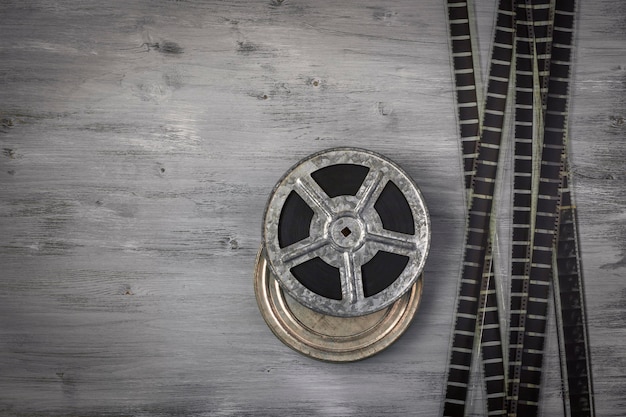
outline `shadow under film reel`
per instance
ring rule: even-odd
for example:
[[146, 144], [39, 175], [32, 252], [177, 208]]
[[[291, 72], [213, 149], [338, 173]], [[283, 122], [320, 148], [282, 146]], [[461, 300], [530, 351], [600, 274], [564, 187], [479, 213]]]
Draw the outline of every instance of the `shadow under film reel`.
[[429, 250], [431, 230], [429, 216], [420, 190], [410, 177], [395, 163], [374, 152], [353, 148], [333, 148], [312, 155], [299, 162], [284, 175], [272, 191], [265, 212], [263, 230], [263, 244], [258, 256], [255, 274], [255, 292], [262, 315], [276, 336], [290, 347], [308, 356], [329, 361], [354, 361], [373, 355], [393, 343], [409, 325], [418, 307], [421, 294], [424, 264]]

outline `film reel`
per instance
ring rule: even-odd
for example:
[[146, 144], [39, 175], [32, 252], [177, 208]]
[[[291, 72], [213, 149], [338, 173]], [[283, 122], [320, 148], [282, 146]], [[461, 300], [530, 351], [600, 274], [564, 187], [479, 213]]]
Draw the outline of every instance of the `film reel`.
[[[429, 248], [431, 231], [428, 212], [419, 188], [400, 167], [379, 154], [357, 148], [333, 148], [309, 156], [290, 169], [280, 180], [270, 195], [264, 218], [262, 251], [257, 264], [255, 286], [260, 308], [268, 325], [282, 341], [301, 352], [320, 359], [335, 361], [356, 360], [370, 355], [391, 343], [390, 335], [399, 335], [414, 316], [421, 293], [421, 276]], [[317, 315], [317, 319], [334, 323], [330, 335], [306, 325], [306, 320]], [[284, 320], [284, 316], [294, 316], [295, 320]], [[381, 343], [378, 338], [388, 338]], [[344, 343], [354, 339], [356, 343]], [[344, 353], [336, 354], [337, 348]]]

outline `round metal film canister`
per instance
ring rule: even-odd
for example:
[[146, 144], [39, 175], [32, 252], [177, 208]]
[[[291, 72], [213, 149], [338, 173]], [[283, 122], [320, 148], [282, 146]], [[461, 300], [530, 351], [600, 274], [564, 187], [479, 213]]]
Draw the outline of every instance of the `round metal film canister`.
[[409, 291], [422, 272], [429, 248], [431, 231], [428, 213], [420, 190], [410, 177], [397, 165], [381, 155], [366, 150], [351, 148], [333, 148], [309, 156], [290, 169], [277, 184], [269, 199], [264, 217], [263, 238], [268, 265], [280, 286], [295, 301], [321, 314], [342, 317], [354, 317], [372, 314], [389, 306]]
[[376, 312], [357, 317], [340, 317], [322, 314], [303, 306], [283, 291], [269, 267], [265, 251], [261, 249], [257, 258], [254, 283], [257, 301], [263, 317], [272, 331], [284, 344], [305, 355], [316, 359], [333, 362], [350, 362], [367, 358], [385, 349], [397, 340], [408, 328], [418, 308], [421, 297], [422, 285], [422, 276], [417, 280], [407, 292], [391, 305]]

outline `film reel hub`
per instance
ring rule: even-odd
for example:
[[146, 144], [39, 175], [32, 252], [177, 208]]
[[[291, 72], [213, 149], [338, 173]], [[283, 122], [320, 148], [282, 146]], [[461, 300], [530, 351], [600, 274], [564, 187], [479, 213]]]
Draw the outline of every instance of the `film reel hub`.
[[366, 233], [365, 234], [366, 226], [361, 218], [359, 218], [350, 214], [343, 214], [329, 222], [328, 233], [332, 242], [340, 251], [354, 251], [359, 249], [364, 244]]

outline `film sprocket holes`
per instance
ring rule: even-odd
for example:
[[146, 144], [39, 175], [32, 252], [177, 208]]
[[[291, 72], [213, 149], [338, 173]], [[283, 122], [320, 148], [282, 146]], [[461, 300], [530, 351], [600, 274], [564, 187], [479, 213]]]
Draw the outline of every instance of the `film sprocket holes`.
[[[310, 346], [305, 349], [292, 345], [277, 333], [276, 326], [284, 328], [285, 324], [277, 324], [276, 317], [288, 312], [297, 315], [320, 315], [345, 327], [346, 335], [335, 329], [328, 335], [334, 342], [355, 331], [350, 320], [356, 321], [387, 308], [403, 317], [402, 326], [406, 328], [417, 308], [421, 291], [421, 276], [428, 253], [431, 233], [428, 212], [419, 188], [401, 168], [383, 156], [370, 151], [353, 148], [333, 148], [309, 156], [290, 169], [280, 180], [271, 193], [265, 212], [263, 230], [263, 247], [259, 257], [255, 285], [260, 308], [268, 324], [281, 340], [302, 353], [325, 360], [357, 360], [377, 352], [371, 348], [364, 357], [362, 344], [353, 354], [338, 358], [310, 354]], [[269, 297], [274, 279], [282, 296]], [[407, 309], [396, 306], [401, 300], [405, 305], [410, 297], [410, 318], [406, 313]], [[399, 320], [388, 320], [386, 326], [399, 326]], [[299, 338], [311, 338], [311, 332], [303, 331]], [[322, 351], [332, 350], [331, 344], [322, 346]], [[306, 324], [304, 316], [296, 320]], [[266, 263], [266, 268], [259, 268], [260, 263]], [[318, 334], [320, 329], [308, 329]]]

